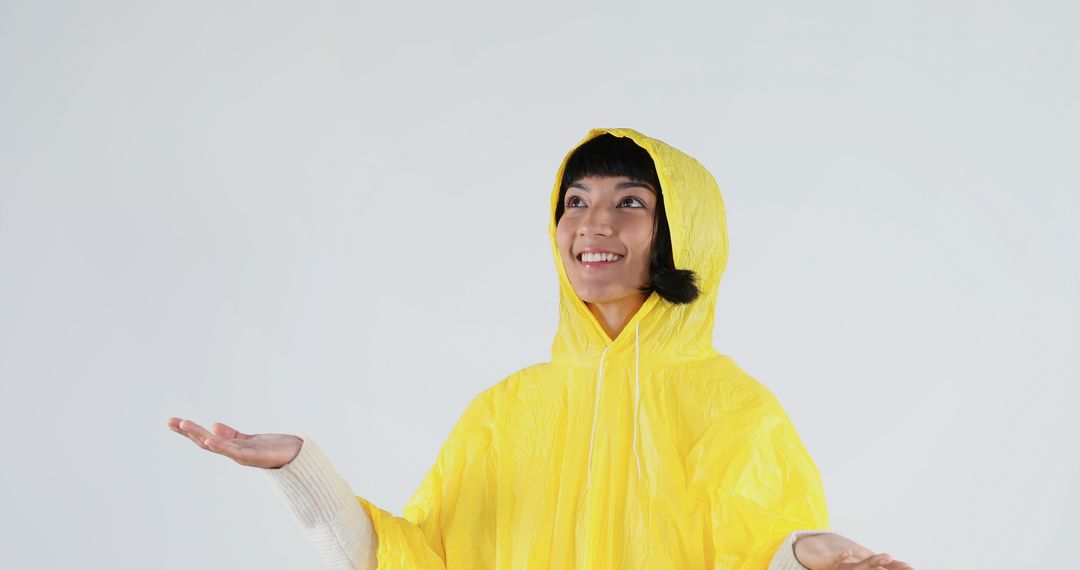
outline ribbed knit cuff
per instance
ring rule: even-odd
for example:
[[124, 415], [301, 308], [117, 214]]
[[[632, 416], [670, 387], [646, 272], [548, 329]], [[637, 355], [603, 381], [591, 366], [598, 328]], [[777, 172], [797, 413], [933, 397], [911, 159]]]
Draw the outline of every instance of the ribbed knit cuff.
[[299, 523], [305, 535], [326, 565], [333, 570], [373, 570], [377, 563], [375, 558], [377, 539], [370, 518], [345, 481], [341, 478], [320, 448], [302, 434], [291, 433], [304, 441], [298, 454], [293, 460], [277, 469], [261, 469], [279, 496]]
[[771, 561], [768, 570], [807, 570], [807, 567], [801, 565], [795, 555], [794, 546], [795, 542], [799, 537], [836, 532], [832, 530], [803, 530], [792, 532], [780, 546]]

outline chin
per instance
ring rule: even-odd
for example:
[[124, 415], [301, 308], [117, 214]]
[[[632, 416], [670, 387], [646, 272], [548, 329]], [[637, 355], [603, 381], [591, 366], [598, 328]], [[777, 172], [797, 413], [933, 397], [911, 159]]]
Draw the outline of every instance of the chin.
[[615, 302], [635, 294], [635, 292], [629, 291], [607, 291], [600, 289], [593, 289], [578, 293], [578, 296], [585, 302], [591, 304], [602, 304]]

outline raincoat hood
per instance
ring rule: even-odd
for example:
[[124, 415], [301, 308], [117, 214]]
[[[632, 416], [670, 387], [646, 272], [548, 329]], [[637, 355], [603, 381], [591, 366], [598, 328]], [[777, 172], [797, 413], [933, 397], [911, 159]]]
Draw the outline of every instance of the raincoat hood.
[[[782, 406], [772, 392], [711, 346], [716, 299], [728, 252], [724, 206], [715, 180], [701, 164], [673, 147], [631, 129], [593, 129], [565, 156], [556, 174], [548, 228], [559, 281], [559, 319], [549, 361], [519, 369], [472, 399], [445, 441], [437, 459], [398, 518], [359, 496], [376, 529], [378, 570], [395, 569], [677, 569], [776, 570], [796, 567], [780, 546], [798, 533], [829, 528], [820, 475]], [[560, 182], [569, 157], [580, 145], [604, 133], [630, 138], [653, 157], [663, 196], [675, 267], [696, 272], [700, 294], [692, 303], [675, 305], [653, 293], [612, 340], [570, 284], [557, 246], [554, 217]]]

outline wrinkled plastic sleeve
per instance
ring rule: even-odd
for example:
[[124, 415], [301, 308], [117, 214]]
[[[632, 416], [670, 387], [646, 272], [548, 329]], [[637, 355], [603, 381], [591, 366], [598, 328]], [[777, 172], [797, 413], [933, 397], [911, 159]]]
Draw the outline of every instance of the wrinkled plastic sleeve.
[[709, 497], [715, 563], [717, 568], [736, 570], [766, 570], [777, 552], [793, 532], [811, 529], [822, 532], [829, 528], [825, 496], [818, 469], [805, 449], [789, 417], [776, 400], [770, 397], [764, 405], [726, 413], [710, 430], [699, 453], [717, 459], [701, 462], [702, 468], [694, 475]]

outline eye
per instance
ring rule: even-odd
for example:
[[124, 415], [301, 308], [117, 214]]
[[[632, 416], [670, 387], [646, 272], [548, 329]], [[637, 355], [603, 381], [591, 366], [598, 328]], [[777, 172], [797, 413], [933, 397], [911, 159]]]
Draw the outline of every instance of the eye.
[[566, 208], [580, 207], [574, 205], [576, 200], [581, 200], [580, 196], [570, 196], [566, 198], [565, 205]]
[[620, 203], [620, 205], [625, 204], [632, 201], [638, 204], [637, 206], [629, 206], [635, 208], [645, 208], [645, 203], [640, 199], [635, 196], [626, 196]]

